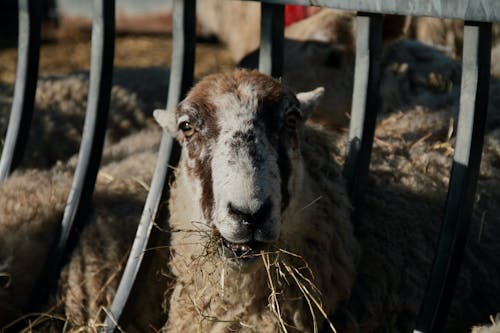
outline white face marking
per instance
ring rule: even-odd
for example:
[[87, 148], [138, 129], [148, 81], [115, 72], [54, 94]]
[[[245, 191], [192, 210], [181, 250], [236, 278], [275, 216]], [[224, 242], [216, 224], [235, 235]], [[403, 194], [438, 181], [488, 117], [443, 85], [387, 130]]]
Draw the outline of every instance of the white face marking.
[[[213, 191], [215, 206], [213, 213], [213, 222], [223, 237], [232, 242], [265, 241], [275, 240], [279, 234], [279, 220], [281, 196], [280, 191], [280, 181], [276, 150], [270, 143], [262, 126], [254, 126], [258, 124], [257, 117], [258, 99], [253, 93], [254, 89], [246, 85], [241, 90], [240, 98], [232, 94], [223, 94], [212, 101], [217, 107], [217, 113], [220, 132], [213, 153], [212, 161]], [[237, 211], [250, 216], [258, 213], [266, 205], [272, 203], [269, 213], [263, 217], [263, 221], [254, 221], [252, 225], [245, 223], [233, 212]], [[253, 233], [249, 230], [253, 228]]]

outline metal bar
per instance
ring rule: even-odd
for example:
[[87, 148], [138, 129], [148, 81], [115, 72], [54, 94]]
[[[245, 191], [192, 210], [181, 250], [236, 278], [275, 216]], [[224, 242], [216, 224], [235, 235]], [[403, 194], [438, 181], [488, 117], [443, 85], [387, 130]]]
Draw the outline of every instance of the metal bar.
[[[139, 271], [152, 229], [154, 220], [158, 212], [159, 204], [168, 200], [168, 190], [164, 191], [168, 181], [168, 165], [175, 166], [178, 161], [180, 153], [180, 147], [168, 133], [164, 131], [159, 149], [155, 170], [146, 202], [128, 260], [116, 294], [101, 331], [111, 333], [116, 329]], [[167, 110], [172, 113], [181, 99], [193, 84], [195, 51], [196, 0], [174, 0], [173, 7], [173, 38], [172, 57], [167, 106]]]
[[113, 62], [114, 50], [115, 4], [114, 0], [94, 0], [91, 57], [90, 86], [83, 132], [78, 161], [73, 182], [61, 224], [59, 236], [50, 252], [37, 286], [34, 291], [35, 295], [30, 301], [29, 308], [33, 310], [40, 306], [45, 300], [58, 276], [65, 259], [70, 255], [78, 239], [79, 231], [82, 229], [90, 209], [91, 199], [94, 188], [102, 152], [108, 115], [112, 81]]
[[355, 208], [361, 204], [369, 168], [377, 111], [379, 106], [378, 95], [378, 88], [380, 75], [382, 25], [383, 16], [379, 14], [358, 13], [356, 20], [356, 52], [353, 97], [348, 145], [344, 170], [344, 174], [346, 178], [348, 192]]
[[[260, 0], [269, 4], [287, 4], [307, 6], [317, 6], [334, 8], [344, 10], [360, 11], [373, 13], [386, 14], [395, 14], [415, 16], [426, 16], [488, 22], [500, 22], [500, 3], [496, 0], [484, 0], [478, 1], [464, 0], [460, 1], [454, 0], [428, 0], [424, 1], [420, 0], [350, 0]], [[256, 1], [254, 0], [245, 0], [248, 1]]]
[[464, 32], [462, 72], [460, 107], [454, 158], [446, 203], [444, 219], [441, 228], [438, 246], [426, 292], [420, 311], [415, 332], [439, 332], [443, 329], [451, 302], [465, 246], [467, 232], [471, 217], [484, 137], [484, 133], [489, 91], [491, 39], [491, 23], [466, 22]]
[[18, 57], [14, 97], [7, 132], [0, 161], [0, 182], [4, 181], [13, 170], [19, 165], [26, 146], [33, 113], [35, 96], [37, 83], [39, 59], [41, 18], [41, 2], [38, 0], [19, 0], [18, 5], [19, 11]]
[[259, 57], [259, 71], [275, 77], [281, 77], [283, 72], [283, 63], [284, 59], [283, 55], [284, 41], [284, 5], [273, 5], [262, 3], [261, 6], [261, 33]]

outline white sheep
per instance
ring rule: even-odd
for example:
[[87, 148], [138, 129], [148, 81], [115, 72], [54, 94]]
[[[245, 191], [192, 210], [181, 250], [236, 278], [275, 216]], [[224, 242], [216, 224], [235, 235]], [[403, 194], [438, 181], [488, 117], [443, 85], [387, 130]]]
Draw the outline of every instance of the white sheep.
[[158, 112], [154, 115], [161, 125], [176, 135], [184, 148], [171, 192], [169, 225], [172, 230], [170, 267], [176, 279], [170, 303], [169, 320], [163, 332], [218, 332], [228, 330], [269, 332], [298, 330], [309, 332], [316, 331], [329, 313], [349, 297], [359, 250], [349, 218], [349, 205], [339, 169], [330, 156], [332, 142], [327, 137], [303, 124], [323, 94], [322, 89], [295, 95], [276, 80], [254, 71], [237, 71], [232, 73], [209, 76], [196, 85], [175, 112]]
[[[81, 138], [88, 94], [88, 74], [70, 74], [72, 75], [44, 77], [38, 81], [32, 124], [26, 149], [20, 168], [49, 168], [59, 161], [63, 162], [73, 155], [77, 153]], [[109, 116], [106, 137], [106, 143], [110, 144], [145, 127], [149, 118], [144, 110], [150, 110], [161, 105], [156, 102], [161, 99], [166, 86], [163, 78], [166, 73], [158, 68], [137, 70], [127, 69], [114, 70], [115, 83], [111, 92]], [[0, 136], [5, 134], [9, 115], [12, 89], [6, 87], [0, 90]], [[131, 82], [136, 82], [141, 80], [154, 80], [155, 88], [139, 88]], [[4, 144], [0, 141], [0, 148]]]
[[[166, 322], [163, 331], [305, 331], [314, 331], [314, 317], [318, 327], [328, 324], [322, 314], [333, 314], [331, 321], [340, 333], [372, 330], [409, 331], [413, 326], [430, 268], [447, 184], [451, 150], [444, 113], [421, 109], [390, 115], [377, 128], [370, 182], [366, 194], [366, 203], [355, 235], [349, 216], [350, 210], [336, 160], [341, 162], [345, 136], [303, 122], [320, 98], [322, 89], [295, 96], [279, 82], [257, 72], [237, 71], [207, 77], [197, 84], [175, 112], [158, 112], [154, 115], [164, 127], [177, 136], [184, 148], [171, 192], [169, 232], [160, 235], [171, 238], [169, 247], [158, 246], [152, 254], [153, 263], [138, 282], [123, 324], [126, 331], [144, 332], [149, 327], [158, 329]], [[149, 182], [159, 133], [150, 131], [139, 133], [106, 150], [98, 183], [92, 218], [60, 279], [56, 312], [75, 330], [99, 325], [114, 293], [126, 250], [130, 245], [146, 191], [141, 184]], [[59, 175], [65, 171], [62, 166], [41, 174], [38, 179], [56, 179], [45, 184], [28, 173], [16, 175], [0, 186], [0, 216], [10, 218], [0, 220], [0, 269], [10, 275], [10, 288], [0, 289], [0, 304], [5, 307], [18, 297], [24, 299], [39, 265], [30, 265], [42, 259], [51, 238], [50, 229], [59, 221], [49, 214], [60, 214], [65, 199], [50, 201], [49, 193], [58, 193]], [[500, 133], [497, 129], [487, 135], [469, 247], [466, 251], [451, 314], [449, 331], [462, 331], [476, 323], [483, 322], [499, 309], [499, 259], [500, 173], [495, 166], [500, 159]], [[25, 239], [41, 234], [35, 252]], [[34, 255], [27, 264], [17, 259], [22, 253]], [[35, 194], [30, 198], [15, 201], [29, 190]], [[19, 193], [8, 200], [2, 199], [14, 189]], [[31, 206], [33, 212], [23, 219], [19, 217]], [[14, 287], [19, 278], [26, 288]]]

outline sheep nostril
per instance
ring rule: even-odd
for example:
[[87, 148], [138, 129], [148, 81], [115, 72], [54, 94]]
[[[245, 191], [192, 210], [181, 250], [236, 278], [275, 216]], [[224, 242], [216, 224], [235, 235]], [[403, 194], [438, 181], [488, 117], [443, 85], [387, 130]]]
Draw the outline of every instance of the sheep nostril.
[[236, 219], [243, 224], [246, 225], [252, 224], [253, 220], [253, 215], [250, 213], [240, 208], [236, 207], [233, 203], [229, 202], [228, 205], [228, 210], [231, 216]]
[[242, 209], [236, 206], [230, 202], [228, 204], [228, 210], [231, 215], [244, 225], [249, 225], [253, 227], [257, 227], [264, 223], [269, 217], [271, 212], [272, 203], [269, 197], [255, 212], [250, 211], [247, 209]]
[[254, 218], [257, 222], [257, 224], [260, 224], [270, 218], [272, 206], [272, 203], [270, 198], [268, 198], [258, 210], [254, 215]]

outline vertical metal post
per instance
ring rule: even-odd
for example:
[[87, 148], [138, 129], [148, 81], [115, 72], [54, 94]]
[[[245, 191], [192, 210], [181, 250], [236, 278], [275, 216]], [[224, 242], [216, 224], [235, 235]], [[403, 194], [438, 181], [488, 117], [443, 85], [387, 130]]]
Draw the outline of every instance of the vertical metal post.
[[284, 5], [261, 3], [261, 33], [259, 59], [259, 71], [274, 77], [281, 77], [283, 73], [283, 68], [284, 56], [283, 52], [284, 42]]
[[4, 181], [13, 170], [21, 161], [29, 135], [29, 131], [32, 117], [37, 83], [39, 59], [41, 18], [41, 0], [19, 0], [18, 4], [19, 16], [18, 55], [15, 89], [13, 104], [11, 110], [7, 132], [0, 161], [0, 182]]
[[[111, 333], [116, 329], [140, 268], [152, 229], [153, 223], [158, 211], [160, 202], [168, 200], [168, 191], [164, 191], [167, 184], [169, 165], [177, 165], [180, 153], [180, 147], [168, 133], [163, 132], [158, 154], [155, 170], [146, 202], [128, 260], [115, 297], [101, 332]], [[196, 0], [173, 0], [173, 39], [172, 56], [167, 106], [168, 112], [174, 112], [177, 105], [193, 84], [195, 51]]]
[[344, 172], [346, 179], [348, 192], [355, 208], [359, 206], [364, 192], [369, 168], [377, 111], [379, 106], [378, 95], [378, 87], [380, 79], [382, 24], [383, 18], [381, 14], [358, 13], [356, 19], [356, 50], [354, 84], [348, 146]]
[[111, 90], [114, 52], [115, 6], [114, 0], [94, 0], [94, 5], [92, 36], [90, 83], [85, 120], [77, 167], [60, 228], [59, 236], [51, 250], [37, 285], [34, 290], [34, 295], [31, 299], [28, 308], [33, 311], [44, 302], [58, 276], [64, 261], [65, 257], [69, 256], [78, 239], [78, 235], [85, 222], [90, 209], [91, 199], [101, 158], [107, 122]]
[[471, 217], [484, 137], [484, 132], [489, 90], [491, 38], [491, 23], [466, 22], [464, 32], [460, 107], [454, 158], [445, 209], [445, 214], [441, 228], [438, 246], [426, 292], [420, 311], [415, 332], [422, 332], [429, 333], [442, 331], [452, 299], [466, 242], [466, 236]]

